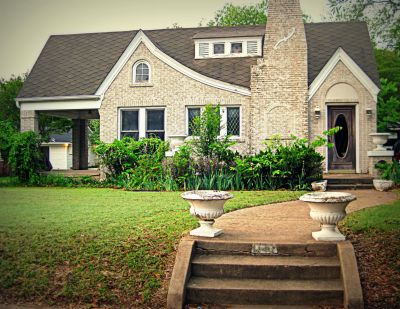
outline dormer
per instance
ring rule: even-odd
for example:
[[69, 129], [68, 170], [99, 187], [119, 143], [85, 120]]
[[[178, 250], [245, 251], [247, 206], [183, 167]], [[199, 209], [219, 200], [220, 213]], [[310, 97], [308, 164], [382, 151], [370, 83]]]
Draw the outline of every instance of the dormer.
[[262, 56], [262, 41], [264, 33], [263, 31], [254, 31], [254, 29], [244, 29], [240, 30], [232, 29], [222, 30], [217, 28], [216, 30], [212, 31], [199, 33], [193, 36], [193, 38], [195, 45], [195, 59], [218, 58], [247, 57], [258, 57]]

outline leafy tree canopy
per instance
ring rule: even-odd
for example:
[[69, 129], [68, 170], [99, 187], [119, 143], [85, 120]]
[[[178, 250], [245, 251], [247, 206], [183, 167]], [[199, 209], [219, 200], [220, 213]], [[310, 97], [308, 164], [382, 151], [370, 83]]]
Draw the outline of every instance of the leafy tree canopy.
[[[17, 108], [15, 100], [19, 92], [22, 87], [26, 77], [26, 74], [22, 76], [13, 76], [8, 80], [0, 79], [0, 121], [9, 123], [18, 131], [20, 127], [20, 110]], [[43, 139], [47, 139], [50, 134], [57, 133], [59, 134], [64, 133], [71, 129], [71, 120], [63, 118], [55, 117], [43, 114], [39, 114], [39, 132]]]
[[328, 0], [329, 12], [329, 16], [325, 16], [328, 20], [345, 21], [365, 21], [368, 25], [372, 39], [377, 46], [381, 48], [386, 48], [400, 52], [400, 1], [396, 0]]
[[388, 50], [376, 49], [375, 51], [375, 55], [378, 67], [379, 74], [381, 78], [384, 78], [396, 83], [400, 87], [400, 54], [393, 51]]
[[393, 82], [383, 78], [381, 81], [381, 90], [378, 97], [378, 102], [377, 106], [378, 112], [377, 111], [378, 121], [378, 131], [383, 132], [387, 131], [388, 126], [395, 124], [400, 120], [400, 98], [397, 85]]
[[[207, 24], [207, 26], [229, 26], [252, 25], [259, 25], [266, 24], [267, 20], [266, 12], [268, 5], [268, 0], [262, 0], [261, 2], [253, 5], [234, 5], [231, 3], [226, 3], [222, 9], [218, 10], [215, 14], [214, 18], [210, 20]], [[307, 15], [303, 14], [303, 19], [307, 22], [311, 22], [311, 17]]]

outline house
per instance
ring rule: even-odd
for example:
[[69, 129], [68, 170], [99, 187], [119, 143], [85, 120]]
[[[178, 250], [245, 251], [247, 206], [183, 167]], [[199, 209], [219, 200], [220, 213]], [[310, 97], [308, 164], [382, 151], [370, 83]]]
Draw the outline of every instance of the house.
[[[72, 168], [72, 155], [73, 151], [72, 144], [72, 131], [61, 134], [54, 134], [50, 135], [49, 141], [41, 144], [42, 151], [51, 165], [52, 170], [67, 170]], [[88, 145], [88, 166], [94, 166], [97, 164], [96, 160], [96, 156], [91, 149], [91, 145]]]
[[243, 153], [254, 153], [263, 147], [263, 141], [276, 134], [286, 138], [291, 134], [312, 138], [331, 127], [340, 126], [344, 128], [333, 139], [335, 148], [323, 150], [326, 160], [326, 172], [347, 171], [369, 174], [378, 158], [367, 156], [373, 145], [369, 134], [376, 132], [376, 110], [379, 78], [366, 23], [359, 22], [317, 23], [304, 24], [299, 0], [272, 0], [269, 5], [267, 25], [251, 26], [124, 31], [120, 32], [56, 35], [49, 38], [16, 100], [21, 112], [21, 130], [37, 130], [37, 114], [44, 113], [73, 119], [73, 164], [74, 169], [87, 169], [87, 119], [100, 118], [101, 141], [108, 142], [127, 136], [138, 138], [155, 135], [163, 139], [190, 134], [190, 123], [206, 104], [220, 104], [222, 108], [222, 134], [228, 134], [238, 141], [236, 148]]

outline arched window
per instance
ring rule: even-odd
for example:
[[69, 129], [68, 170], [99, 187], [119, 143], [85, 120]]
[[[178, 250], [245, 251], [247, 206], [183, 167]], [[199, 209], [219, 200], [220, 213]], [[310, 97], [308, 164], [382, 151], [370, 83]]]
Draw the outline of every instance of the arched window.
[[133, 69], [133, 73], [134, 83], [148, 83], [150, 80], [150, 65], [145, 61], [139, 61], [137, 62], [136, 62]]

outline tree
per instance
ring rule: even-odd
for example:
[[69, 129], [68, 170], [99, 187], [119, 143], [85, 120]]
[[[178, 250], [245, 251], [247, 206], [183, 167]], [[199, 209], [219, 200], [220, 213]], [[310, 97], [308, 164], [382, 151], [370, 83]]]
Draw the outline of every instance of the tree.
[[267, 0], [263, 0], [259, 3], [254, 5], [234, 5], [230, 3], [225, 4], [222, 9], [218, 10], [215, 14], [214, 18], [207, 23], [207, 26], [228, 26], [251, 25], [256, 25], [265, 24], [267, 20], [266, 14], [267, 4]]
[[375, 57], [377, 62], [380, 78], [385, 78], [397, 84], [397, 87], [400, 87], [400, 54], [393, 51], [380, 49], [375, 49]]
[[25, 77], [26, 76], [13, 76], [7, 81], [3, 79], [0, 79], [0, 121], [4, 121], [10, 123], [17, 129], [19, 128], [20, 118], [19, 114], [19, 110], [16, 105], [15, 100], [19, 92], [22, 87]]
[[368, 25], [372, 39], [377, 46], [381, 48], [386, 48], [400, 52], [400, 1], [396, 0], [328, 0], [329, 14], [325, 19], [340, 21], [365, 21]]
[[[261, 2], [253, 5], [234, 5], [231, 3], [226, 3], [222, 9], [218, 10], [215, 14], [214, 18], [207, 23], [207, 26], [229, 26], [252, 25], [262, 25], [266, 24], [267, 20], [266, 14], [268, 6], [268, 0], [261, 0]], [[306, 22], [311, 22], [311, 18], [309, 15], [303, 14], [303, 20]], [[200, 27], [202, 24], [200, 22]]]
[[[17, 130], [19, 130], [20, 124], [20, 111], [16, 105], [15, 99], [22, 87], [27, 75], [26, 74], [22, 76], [13, 76], [8, 80], [0, 79], [0, 120], [9, 123]], [[48, 139], [50, 134], [58, 133], [59, 134], [64, 133], [71, 129], [72, 124], [71, 120], [47, 115], [43, 114], [39, 114], [39, 132], [44, 140]]]
[[383, 78], [381, 80], [381, 90], [378, 97], [378, 102], [377, 106], [378, 112], [377, 111], [378, 123], [378, 131], [382, 132], [387, 131], [388, 126], [392, 124], [396, 124], [400, 119], [400, 101], [398, 89], [397, 85], [393, 82]]

